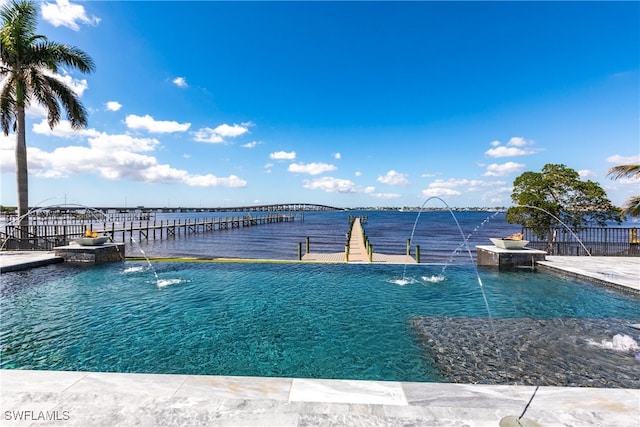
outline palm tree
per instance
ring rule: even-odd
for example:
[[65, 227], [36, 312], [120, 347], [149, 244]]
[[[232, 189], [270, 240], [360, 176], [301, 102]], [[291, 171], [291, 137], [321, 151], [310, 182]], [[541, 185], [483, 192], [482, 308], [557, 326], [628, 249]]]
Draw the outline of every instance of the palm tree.
[[49, 41], [45, 36], [35, 34], [38, 19], [36, 6], [27, 0], [13, 0], [1, 7], [0, 16], [2, 23], [0, 30], [0, 116], [0, 126], [6, 137], [10, 131], [16, 132], [16, 147], [15, 151], [18, 204], [18, 213], [21, 228], [29, 224], [26, 216], [28, 209], [28, 177], [25, 126], [25, 109], [35, 102], [40, 104], [46, 108], [48, 125], [53, 128], [60, 120], [62, 106], [74, 130], [87, 126], [87, 114], [77, 95], [57, 75], [60, 67], [76, 69], [84, 73], [92, 72], [95, 67], [93, 61], [86, 53], [75, 47]]
[[[612, 179], [631, 178], [640, 179], [640, 165], [636, 164], [632, 164], [628, 165], [621, 165], [610, 168], [607, 175], [612, 177]], [[636, 217], [640, 216], [640, 194], [629, 198], [626, 202], [623, 211], [624, 214]]]

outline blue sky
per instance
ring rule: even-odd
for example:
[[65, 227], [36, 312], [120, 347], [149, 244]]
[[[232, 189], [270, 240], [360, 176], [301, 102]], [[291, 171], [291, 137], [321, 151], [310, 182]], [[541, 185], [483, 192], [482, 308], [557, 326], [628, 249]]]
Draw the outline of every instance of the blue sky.
[[[89, 127], [74, 133], [65, 121], [50, 131], [38, 106], [30, 108], [28, 119], [30, 205], [73, 203], [92, 206], [208, 207], [291, 202], [319, 203], [342, 207], [371, 206], [420, 206], [429, 196], [439, 196], [452, 206], [509, 206], [513, 179], [526, 170], [539, 171], [545, 163], [562, 163], [580, 172], [585, 179], [598, 180], [616, 205], [639, 192], [639, 182], [613, 181], [605, 175], [611, 165], [640, 162], [640, 3], [634, 2], [133, 2], [40, 2], [40, 33], [55, 41], [72, 44], [92, 55], [97, 70], [88, 76], [69, 70], [59, 76], [75, 87], [89, 113]], [[16, 204], [13, 153], [15, 136], [1, 137], [2, 205]]]

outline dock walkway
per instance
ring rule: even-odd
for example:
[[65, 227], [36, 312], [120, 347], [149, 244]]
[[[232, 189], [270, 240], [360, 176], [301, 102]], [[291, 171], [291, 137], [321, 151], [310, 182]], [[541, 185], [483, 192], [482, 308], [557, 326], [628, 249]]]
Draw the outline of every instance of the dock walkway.
[[351, 230], [349, 244], [349, 249], [347, 257], [348, 262], [370, 262], [369, 257], [368, 250], [365, 244], [364, 235], [364, 231], [362, 227], [360, 218], [355, 218], [352, 225]]
[[344, 252], [330, 253], [307, 253], [303, 255], [302, 261], [308, 261], [338, 263], [343, 262], [354, 263], [381, 263], [404, 264], [416, 264], [416, 259], [409, 255], [397, 255], [377, 253], [373, 252], [370, 259], [369, 250], [365, 242], [366, 238], [361, 223], [360, 218], [355, 218], [352, 224], [349, 236], [348, 250]]

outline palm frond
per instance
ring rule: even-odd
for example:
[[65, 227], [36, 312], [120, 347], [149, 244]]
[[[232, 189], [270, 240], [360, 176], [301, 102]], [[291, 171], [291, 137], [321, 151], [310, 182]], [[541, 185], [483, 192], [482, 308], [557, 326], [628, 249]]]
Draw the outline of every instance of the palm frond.
[[607, 175], [613, 179], [628, 178], [640, 178], [640, 164], [631, 164], [627, 165], [621, 165], [610, 168]]
[[[43, 77], [46, 81], [49, 89], [54, 97], [61, 103], [67, 113], [68, 118], [71, 123], [72, 128], [77, 129], [83, 128], [87, 125], [88, 119], [86, 111], [82, 105], [78, 96], [72, 89], [57, 78], [53, 76], [43, 75]], [[52, 125], [52, 115], [49, 116], [50, 126]], [[53, 124], [57, 123], [60, 120], [58, 116]]]
[[95, 65], [91, 57], [85, 52], [75, 47], [48, 41], [36, 44], [39, 55], [43, 58], [48, 58], [50, 61], [50, 65], [54, 65], [56, 68], [61, 65], [63, 65], [74, 68], [83, 73], [89, 73], [95, 71]]
[[7, 82], [0, 92], [0, 127], [3, 133], [7, 136], [12, 128], [12, 125], [15, 121], [15, 100], [12, 92], [13, 86], [11, 81], [11, 77], [9, 77]]
[[47, 109], [48, 123], [51, 128], [52, 128], [59, 122], [61, 114], [59, 105], [55, 98], [55, 94], [51, 89], [45, 74], [44, 74], [33, 68], [29, 74], [29, 84], [32, 89], [33, 95], [36, 100]]
[[634, 217], [640, 217], [640, 196], [633, 196], [627, 200], [623, 209], [623, 214]]

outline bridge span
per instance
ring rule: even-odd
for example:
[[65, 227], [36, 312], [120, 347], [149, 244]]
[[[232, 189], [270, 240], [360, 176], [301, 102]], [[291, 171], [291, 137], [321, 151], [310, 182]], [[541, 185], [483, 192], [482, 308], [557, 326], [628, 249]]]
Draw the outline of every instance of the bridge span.
[[[294, 211], [325, 211], [342, 210], [344, 209], [326, 205], [305, 203], [283, 203], [279, 204], [274, 204], [252, 205], [229, 207], [195, 208], [149, 208], [163, 212], [271, 212]], [[146, 208], [140, 207], [139, 208], [145, 209]]]
[[302, 211], [325, 211], [344, 210], [344, 209], [327, 205], [307, 203], [279, 203], [275, 204], [256, 204], [241, 206], [195, 207], [157, 207], [135, 206], [100, 206], [94, 207], [79, 205], [56, 205], [44, 207], [31, 207], [41, 212], [45, 212], [53, 214], [72, 213], [86, 213], [89, 211], [100, 211], [106, 214], [113, 213], [183, 213], [196, 212], [279, 212]]

